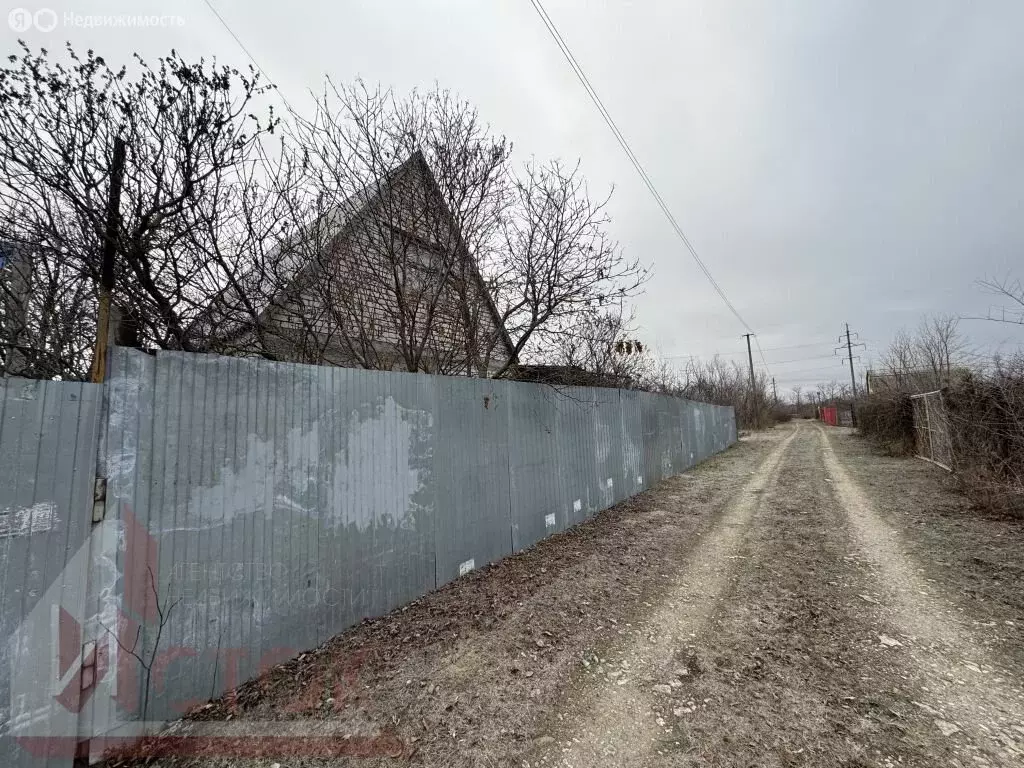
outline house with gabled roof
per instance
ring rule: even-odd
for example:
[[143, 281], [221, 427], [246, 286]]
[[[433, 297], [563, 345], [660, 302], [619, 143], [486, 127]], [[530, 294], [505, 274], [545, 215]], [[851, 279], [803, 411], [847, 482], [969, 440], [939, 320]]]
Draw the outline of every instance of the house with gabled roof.
[[278, 360], [336, 366], [486, 376], [504, 368], [516, 353], [475, 258], [466, 245], [426, 159], [419, 150], [380, 181], [357, 192], [333, 210], [327, 211], [277, 248], [270, 258], [220, 293], [194, 331], [209, 351], [225, 354], [257, 355]]

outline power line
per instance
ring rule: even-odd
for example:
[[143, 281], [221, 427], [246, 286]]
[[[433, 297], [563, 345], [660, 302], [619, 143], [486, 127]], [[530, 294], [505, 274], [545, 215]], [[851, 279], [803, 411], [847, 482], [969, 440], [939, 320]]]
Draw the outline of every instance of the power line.
[[[788, 380], [801, 375], [828, 375], [833, 371], [838, 370], [834, 367], [820, 367], [818, 368], [811, 368], [785, 371], [780, 374], [780, 381]], [[847, 362], [843, 359], [838, 359], [838, 362], [841, 366]], [[842, 370], [840, 373], [844, 373]]]
[[834, 355], [820, 356], [815, 356], [778, 361], [773, 361], [773, 364], [778, 365], [784, 365], [799, 362], [804, 362], [813, 360], [830, 359], [834, 359], [837, 357]]
[[602, 101], [565, 41], [539, 0], [530, 0], [533, 6], [601, 115], [668, 221], [718, 295], [741, 324], [749, 332], [753, 331], [736, 309], [704, 263], [680, 226]]
[[815, 342], [803, 344], [789, 345], [770, 348], [764, 348], [764, 352], [795, 349], [822, 346], [830, 346], [832, 343], [830, 338], [828, 341]]
[[210, 0], [202, 0], [246, 55], [257, 70], [276, 91], [290, 112], [295, 113], [295, 111], [281, 90], [258, 62], [239, 37], [228, 24], [215, 7]]
[[[660, 357], [663, 359], [705, 359], [709, 360], [715, 357], [721, 357], [727, 359], [734, 357], [745, 357], [742, 352], [736, 353], [720, 353], [716, 352], [710, 355], [664, 355]], [[834, 359], [836, 355], [813, 356], [777, 361], [770, 361], [771, 365], [783, 365], [798, 362], [803, 362], [812, 360], [829, 359]], [[763, 352], [772, 350], [766, 349], [761, 351], [763, 360]], [[767, 367], [768, 361], [765, 361]]]
[[[743, 352], [729, 353], [724, 353], [716, 351], [710, 354], [684, 355], [663, 355], [661, 359], [709, 359], [713, 357], [720, 357], [729, 358], [738, 356], [744, 358]], [[761, 350], [766, 353], [768, 352], [815, 347], [832, 347], [832, 342], [830, 338], [824, 341], [764, 348]], [[735, 337], [729, 336], [711, 340], [731, 340]]]
[[767, 362], [765, 359], [764, 353], [760, 346], [759, 341], [756, 335], [754, 337], [756, 345], [758, 349], [760, 357], [767, 373], [771, 377], [771, 372]]

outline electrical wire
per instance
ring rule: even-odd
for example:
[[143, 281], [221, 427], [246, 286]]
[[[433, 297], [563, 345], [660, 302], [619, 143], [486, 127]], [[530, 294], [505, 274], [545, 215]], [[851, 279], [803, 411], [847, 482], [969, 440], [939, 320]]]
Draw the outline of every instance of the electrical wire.
[[832, 344], [831, 340], [828, 341], [816, 342], [801, 344], [781, 346], [772, 348], [763, 348], [765, 352], [784, 350], [822, 346], [831, 346]]
[[771, 373], [771, 371], [765, 358], [764, 353], [759, 343], [759, 339], [755, 333], [754, 339], [762, 362], [767, 372], [768, 376], [774, 378]]
[[777, 361], [773, 361], [773, 364], [778, 365], [784, 365], [799, 362], [804, 362], [814, 360], [831, 359], [840, 360], [845, 360], [845, 357], [841, 358], [835, 355], [825, 355], [821, 356], [816, 356]]
[[[667, 355], [661, 356], [661, 359], [671, 360], [672, 359], [710, 359], [717, 357], [728, 360], [735, 358], [743, 363], [747, 357], [746, 352], [741, 352], [724, 354], [716, 352], [711, 355]], [[845, 360], [845, 357], [839, 358], [834, 355], [823, 355], [821, 356], [814, 356], [777, 361], [770, 361], [771, 365], [783, 365], [798, 362], [803, 362], [812, 360], [831, 359], [840, 359]], [[773, 350], [761, 350], [763, 360], [763, 352]], [[766, 366], [769, 361], [765, 361]]]
[[258, 72], [262, 75], [278, 94], [290, 112], [296, 113], [281, 90], [258, 62], [239, 37], [228, 24], [212, 3], [211, 0], [202, 0], [205, 4], [215, 16], [224, 28], [234, 40], [249, 59]]
[[747, 331], [753, 333], [750, 327], [736, 309], [701, 258], [670, 210], [592, 85], [582, 67], [578, 62], [562, 36], [539, 0], [531, 0], [531, 3], [604, 120], [675, 232], [713, 288], [740, 323]]
[[849, 372], [845, 367], [845, 361], [843, 367], [821, 368], [813, 368], [785, 371], [780, 374], [780, 381], [787, 380], [804, 375], [813, 375], [817, 374], [824, 375], [831, 375], [832, 373], [843, 374]]

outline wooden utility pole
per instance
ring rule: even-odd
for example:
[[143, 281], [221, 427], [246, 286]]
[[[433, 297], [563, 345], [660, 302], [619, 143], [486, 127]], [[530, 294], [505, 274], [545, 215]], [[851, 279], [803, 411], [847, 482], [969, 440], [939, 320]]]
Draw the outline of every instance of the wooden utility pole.
[[778, 405], [778, 400], [776, 382], [774, 375], [772, 378], [773, 394], [773, 399], [775, 404]]
[[120, 215], [119, 211], [125, 161], [125, 142], [119, 137], [115, 138], [111, 170], [111, 178], [107, 204], [98, 301], [97, 326], [90, 380], [95, 383], [101, 383], [105, 380], [109, 341], [111, 336], [111, 303], [115, 280], [115, 264], [120, 228]]
[[751, 342], [752, 333], [748, 333], [743, 335], [746, 339], [748, 351], [748, 357], [751, 393], [751, 409], [753, 416], [755, 426], [760, 426], [760, 421], [756, 389], [756, 384], [752, 359]]
[[8, 270], [10, 274], [7, 290], [3, 292], [3, 301], [6, 348], [4, 367], [4, 377], [27, 374], [24, 370], [27, 360], [27, 348], [22, 345], [27, 325], [29, 296], [31, 291], [31, 267], [29, 250], [23, 243], [12, 241], [0, 242], [0, 270]]

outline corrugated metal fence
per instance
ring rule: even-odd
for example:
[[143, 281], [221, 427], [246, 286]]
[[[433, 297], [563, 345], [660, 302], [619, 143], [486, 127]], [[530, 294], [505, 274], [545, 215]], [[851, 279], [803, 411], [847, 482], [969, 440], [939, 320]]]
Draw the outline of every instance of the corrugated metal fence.
[[[56, 733], [72, 737], [77, 733], [78, 717], [65, 694], [80, 687], [67, 658], [67, 641], [63, 654], [49, 643], [54, 608], [65, 605], [69, 622], [81, 622], [84, 605], [84, 565], [86, 560], [96, 465], [101, 386], [74, 382], [56, 382], [9, 379], [0, 381], [0, 624], [5, 642], [0, 647], [0, 764], [7, 766], [47, 764], [48, 745], [32, 739]], [[30, 735], [18, 750], [11, 735], [16, 732]], [[69, 757], [50, 757], [51, 765], [70, 765]]]
[[[637, 392], [356, 370], [166, 352], [154, 356], [120, 348], [114, 353], [99, 455], [94, 457], [97, 388], [79, 384], [4, 384], [4, 404], [15, 402], [18, 385], [75, 396], [80, 415], [59, 415], [76, 427], [72, 465], [59, 459], [48, 476], [64, 495], [52, 528], [62, 531], [61, 545], [40, 554], [39, 590], [67, 580], [57, 574], [77, 545], [88, 552], [88, 596], [70, 609], [85, 645], [86, 691], [79, 703], [79, 735], [132, 735], [141, 721], [162, 722], [367, 617], [382, 614], [465, 573], [533, 544], [719, 452], [737, 440], [732, 408]], [[6, 416], [0, 444], [23, 464], [41, 452], [37, 412]], [[26, 464], [19, 480], [0, 485], [0, 509], [24, 510], [55, 495], [21, 489], [40, 471]], [[5, 570], [18, 578], [36, 530], [11, 519], [5, 540]], [[91, 461], [106, 480], [104, 516], [86, 543], [91, 504]], [[63, 639], [53, 621], [36, 646], [51, 658]], [[23, 604], [10, 615], [20, 622], [31, 606]], [[74, 666], [64, 658], [56, 666], [67, 676]], [[1, 595], [12, 594], [8, 574]]]

